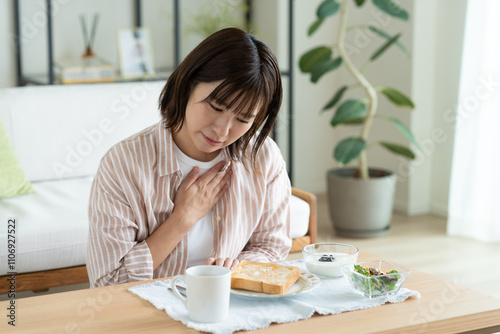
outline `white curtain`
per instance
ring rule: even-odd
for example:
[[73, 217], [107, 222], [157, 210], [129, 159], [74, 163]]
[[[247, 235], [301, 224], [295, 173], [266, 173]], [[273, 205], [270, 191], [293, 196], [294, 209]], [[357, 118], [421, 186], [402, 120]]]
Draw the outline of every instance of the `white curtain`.
[[448, 234], [466, 236], [488, 242], [500, 241], [500, 17], [500, 0], [469, 0], [467, 9], [459, 97], [457, 112], [451, 179], [448, 226]]

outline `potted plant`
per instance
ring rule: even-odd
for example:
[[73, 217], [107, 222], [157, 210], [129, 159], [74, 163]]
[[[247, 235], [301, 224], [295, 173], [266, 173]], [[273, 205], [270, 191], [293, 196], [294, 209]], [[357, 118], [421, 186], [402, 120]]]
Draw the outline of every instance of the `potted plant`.
[[[368, 137], [374, 121], [384, 120], [391, 122], [412, 144], [419, 146], [409, 129], [398, 119], [377, 113], [378, 99], [381, 94], [398, 107], [412, 109], [414, 105], [410, 98], [398, 90], [385, 86], [374, 86], [364, 75], [365, 70], [391, 47], [395, 46], [408, 55], [408, 51], [399, 41], [401, 34], [392, 35], [372, 25], [358, 25], [351, 27], [347, 26], [348, 11], [351, 4], [359, 9], [365, 4], [366, 0], [323, 0], [316, 11], [317, 18], [308, 29], [308, 36], [312, 35], [322, 24], [325, 20], [334, 17], [338, 12], [339, 28], [336, 44], [332, 46], [320, 45], [304, 53], [299, 60], [299, 66], [302, 72], [311, 74], [310, 79], [315, 84], [324, 75], [345, 65], [354, 82], [339, 88], [325, 105], [323, 110], [336, 109], [331, 120], [331, 127], [357, 125], [361, 126], [359, 135], [349, 137], [342, 140], [335, 147], [333, 157], [341, 167], [357, 159], [358, 168], [338, 168], [327, 172], [330, 216], [336, 232], [352, 236], [371, 236], [383, 234], [389, 229], [393, 207], [396, 176], [393, 172], [369, 167], [366, 155], [366, 151], [369, 146], [380, 145], [392, 153], [411, 159], [416, 158], [411, 149], [400, 144], [383, 141], [368, 144]], [[356, 66], [346, 50], [346, 34], [357, 29], [366, 29], [376, 38], [381, 38], [381, 46], [374, 52], [368, 55], [368, 59], [361, 69]], [[407, 21], [409, 16], [407, 12], [390, 0], [372, 0], [373, 4], [385, 13], [395, 18]], [[344, 98], [344, 93], [355, 87], [362, 87], [363, 96], [356, 98]]]

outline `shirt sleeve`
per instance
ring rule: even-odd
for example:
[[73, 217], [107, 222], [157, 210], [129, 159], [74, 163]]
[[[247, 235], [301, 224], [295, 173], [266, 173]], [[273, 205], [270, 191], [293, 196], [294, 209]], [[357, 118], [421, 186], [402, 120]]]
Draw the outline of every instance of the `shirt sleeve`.
[[291, 194], [291, 186], [283, 159], [279, 151], [274, 153], [274, 160], [268, 155], [265, 160], [270, 161], [275, 161], [274, 170], [273, 176], [266, 186], [266, 192], [262, 214], [258, 224], [245, 248], [238, 257], [239, 260], [267, 262], [272, 262], [285, 260], [289, 253], [292, 243], [290, 231], [290, 210], [289, 206]]
[[94, 180], [91, 191], [89, 205], [89, 239], [87, 251], [87, 268], [91, 287], [96, 287], [140, 280], [153, 279], [153, 260], [148, 246], [145, 240], [138, 242], [137, 237], [138, 227], [135, 222], [132, 208], [126, 201], [107, 189], [106, 184], [112, 184], [114, 180], [105, 177], [98, 173]]

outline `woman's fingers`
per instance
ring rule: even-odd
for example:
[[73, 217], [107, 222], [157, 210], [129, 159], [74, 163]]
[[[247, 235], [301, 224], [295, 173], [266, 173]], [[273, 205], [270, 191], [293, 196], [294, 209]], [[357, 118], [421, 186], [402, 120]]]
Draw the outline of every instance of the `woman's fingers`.
[[225, 262], [224, 261], [224, 266], [230, 269], [231, 270], [237, 267], [239, 263], [239, 260], [235, 259], [233, 259], [227, 258]]
[[217, 203], [224, 194], [224, 193], [228, 191], [230, 185], [226, 184], [224, 185], [223, 185], [217, 194], [214, 199], [214, 203]]
[[237, 259], [228, 258], [224, 259], [225, 258], [219, 258], [209, 257], [205, 262], [206, 265], [213, 265], [226, 267], [230, 269], [231, 270], [237, 267], [239, 263], [239, 260]]
[[181, 185], [182, 186], [186, 186], [184, 187], [189, 188], [198, 178], [198, 177], [200, 170], [198, 167], [194, 167], [189, 173], [184, 180]]
[[222, 196], [229, 188], [229, 182], [231, 178], [232, 174], [231, 170], [227, 172], [226, 173], [222, 179], [215, 187], [213, 191], [216, 195], [215, 200], [215, 202], [219, 202], [218, 201]]
[[217, 164], [204, 174], [200, 179], [204, 183], [208, 186], [214, 188], [221, 183], [225, 176], [229, 174], [232, 170], [231, 166], [231, 162], [226, 162], [222, 161]]
[[231, 177], [232, 173], [232, 168], [230, 167], [230, 163], [225, 164], [219, 163], [208, 171], [196, 181], [196, 187], [198, 192], [211, 195], [214, 203], [218, 201], [229, 187], [228, 188], [228, 183]]
[[224, 166], [218, 173], [219, 174], [224, 174], [228, 169], [231, 165], [231, 160], [227, 162]]

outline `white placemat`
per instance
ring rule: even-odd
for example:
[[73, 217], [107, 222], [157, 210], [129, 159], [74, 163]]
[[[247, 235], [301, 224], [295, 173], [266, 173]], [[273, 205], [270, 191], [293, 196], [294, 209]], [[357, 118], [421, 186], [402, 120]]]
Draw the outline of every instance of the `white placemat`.
[[[335, 314], [344, 312], [375, 307], [388, 303], [397, 303], [402, 302], [411, 296], [421, 297], [419, 292], [403, 288], [395, 295], [370, 299], [359, 295], [352, 292], [346, 279], [342, 277], [337, 279], [323, 280], [318, 288], [305, 293], [287, 297], [266, 299], [248, 297], [231, 294], [229, 316], [225, 321], [217, 323], [200, 323], [194, 322], [189, 319], [187, 310], [181, 301], [177, 299], [169, 288], [171, 280], [157, 281], [147, 284], [130, 287], [129, 291], [150, 302], [160, 310], [165, 310], [168, 315], [174, 319], [181, 322], [188, 327], [201, 331], [219, 334], [232, 333], [239, 330], [252, 330], [266, 327], [273, 323], [285, 323], [310, 318], [315, 312], [322, 315]], [[300, 267], [303, 273], [307, 271], [302, 260], [283, 262], [284, 265], [295, 265]]]

